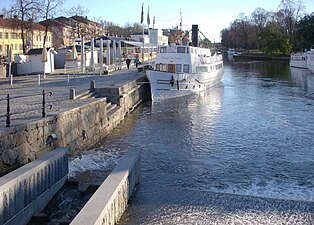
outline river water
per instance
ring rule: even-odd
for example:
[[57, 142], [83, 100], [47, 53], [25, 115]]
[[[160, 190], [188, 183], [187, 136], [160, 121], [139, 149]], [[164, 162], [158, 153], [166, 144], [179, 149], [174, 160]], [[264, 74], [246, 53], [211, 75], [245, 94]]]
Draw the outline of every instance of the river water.
[[287, 63], [275, 62], [238, 62], [226, 61], [223, 82], [204, 94], [158, 102], [145, 102], [128, 115], [122, 123], [98, 145], [70, 161], [70, 177], [93, 183], [100, 182], [118, 162], [120, 157], [129, 149], [141, 149], [141, 183], [131, 198], [128, 207], [119, 224], [303, 224], [314, 224], [314, 75], [303, 69], [290, 69]]

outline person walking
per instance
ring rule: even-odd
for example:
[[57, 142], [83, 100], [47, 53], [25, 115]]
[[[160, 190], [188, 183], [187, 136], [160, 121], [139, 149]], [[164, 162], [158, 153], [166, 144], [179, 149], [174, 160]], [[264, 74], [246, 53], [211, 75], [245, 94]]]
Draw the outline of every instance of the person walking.
[[139, 59], [137, 57], [136, 59], [135, 57], [134, 62], [136, 66], [137, 69], [139, 63]]
[[131, 60], [128, 58], [126, 59], [127, 69], [129, 69]]

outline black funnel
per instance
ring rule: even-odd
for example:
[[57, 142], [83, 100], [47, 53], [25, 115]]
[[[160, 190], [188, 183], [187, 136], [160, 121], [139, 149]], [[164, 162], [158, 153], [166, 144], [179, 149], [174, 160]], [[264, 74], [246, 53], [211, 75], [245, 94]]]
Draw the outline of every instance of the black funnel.
[[198, 32], [198, 25], [192, 25], [192, 43], [194, 47], [199, 47]]

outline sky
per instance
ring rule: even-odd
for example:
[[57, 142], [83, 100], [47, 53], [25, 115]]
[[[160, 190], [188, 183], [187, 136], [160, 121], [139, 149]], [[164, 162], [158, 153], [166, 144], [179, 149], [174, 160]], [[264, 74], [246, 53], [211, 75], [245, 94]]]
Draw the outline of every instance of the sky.
[[[150, 21], [152, 26], [153, 17], [155, 17], [155, 28], [164, 29], [179, 26], [180, 22], [180, 9], [182, 13], [183, 30], [190, 30], [193, 24], [198, 24], [200, 30], [211, 42], [220, 42], [220, 31], [225, 28], [229, 27], [230, 23], [234, 21], [240, 13], [245, 13], [248, 17], [255, 9], [259, 7], [263, 8], [268, 11], [276, 11], [281, 1], [282, 0], [213, 0], [151, 0], [149, 1], [141, 0], [66, 0], [62, 8], [66, 10], [74, 6], [81, 5], [89, 10], [88, 19], [95, 20], [101, 19], [106, 21], [110, 21], [124, 27], [127, 23], [132, 24], [136, 22], [140, 23], [142, 5], [144, 2], [144, 25], [147, 25], [147, 13], [149, 8]], [[314, 12], [314, 0], [302, 0], [306, 8], [306, 13]], [[0, 0], [0, 10], [4, 8], [8, 8], [13, 0]]]

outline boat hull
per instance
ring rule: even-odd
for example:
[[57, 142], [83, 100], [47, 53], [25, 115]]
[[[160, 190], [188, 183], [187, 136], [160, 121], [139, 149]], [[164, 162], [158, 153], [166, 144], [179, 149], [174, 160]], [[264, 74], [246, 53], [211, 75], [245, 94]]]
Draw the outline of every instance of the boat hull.
[[172, 73], [160, 71], [152, 70], [147, 71], [146, 73], [150, 83], [151, 91], [151, 97], [153, 101], [157, 101], [165, 99], [173, 98], [190, 95], [197, 93], [202, 92], [211, 87], [219, 83], [222, 79], [224, 70], [221, 68], [212, 72], [200, 73]]
[[290, 67], [300, 68], [305, 69], [309, 69], [313, 74], [314, 72], [314, 51], [312, 48], [311, 51], [306, 52], [308, 53], [301, 53], [291, 54], [290, 65]]
[[296, 68], [300, 68], [307, 69], [307, 66], [306, 61], [291, 61], [290, 64], [290, 66]]
[[[307, 60], [307, 67], [313, 74], [314, 72], [314, 53], [310, 54], [309, 53]], [[312, 50], [311, 52], [313, 52]]]

